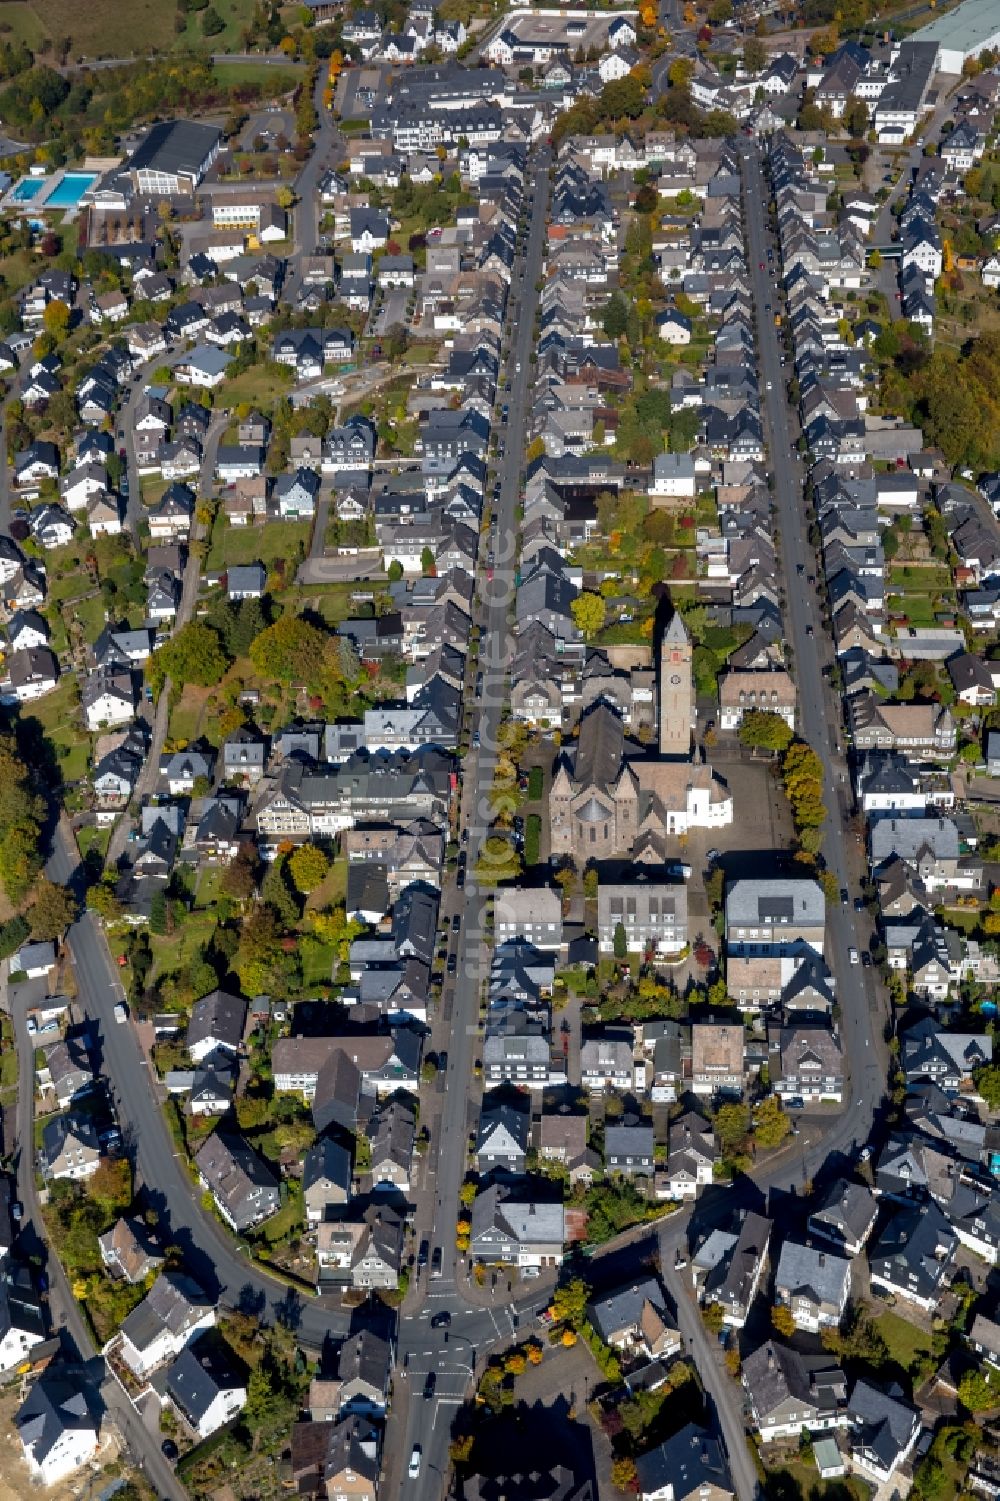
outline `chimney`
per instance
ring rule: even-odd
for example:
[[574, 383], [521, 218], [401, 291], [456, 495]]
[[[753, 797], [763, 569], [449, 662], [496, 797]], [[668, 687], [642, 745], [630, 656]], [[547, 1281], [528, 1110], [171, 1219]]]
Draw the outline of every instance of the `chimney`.
[[775, 1365], [773, 1345], [769, 1341], [767, 1348], [767, 1365], [769, 1370], [773, 1371]]
[[825, 1264], [825, 1254], [821, 1252], [818, 1258], [819, 1266], [824, 1268]]

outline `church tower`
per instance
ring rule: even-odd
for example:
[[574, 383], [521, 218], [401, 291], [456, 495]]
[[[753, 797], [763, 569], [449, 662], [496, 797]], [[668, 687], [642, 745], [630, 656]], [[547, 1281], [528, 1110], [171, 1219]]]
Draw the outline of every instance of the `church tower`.
[[662, 636], [660, 649], [659, 700], [659, 752], [662, 757], [689, 759], [691, 754], [691, 738], [696, 715], [691, 640], [679, 611], [675, 611]]

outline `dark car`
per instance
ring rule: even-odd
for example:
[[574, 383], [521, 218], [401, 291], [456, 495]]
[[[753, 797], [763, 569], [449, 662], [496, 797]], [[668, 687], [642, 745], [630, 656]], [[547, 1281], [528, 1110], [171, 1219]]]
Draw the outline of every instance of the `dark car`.
[[849, 901], [849, 893], [847, 888], [841, 888], [840, 893], [840, 898], [842, 905], [847, 905]]
[[433, 1249], [431, 1265], [431, 1278], [436, 1279], [442, 1277], [442, 1248], [438, 1246]]
[[457, 913], [453, 916], [452, 923], [452, 933], [459, 933], [461, 926], [461, 914]]
[[420, 1242], [417, 1259], [418, 1267], [426, 1267], [429, 1257], [429, 1241], [425, 1239]]
[[447, 973], [450, 975], [455, 975], [457, 968], [457, 956], [455, 953], [451, 953], [448, 958], [447, 965]]
[[433, 1397], [436, 1387], [436, 1373], [430, 1370], [426, 1375], [422, 1394], [424, 1399], [429, 1399]]
[[451, 1313], [447, 1310], [442, 1310], [434, 1315], [431, 1320], [431, 1327], [434, 1329], [449, 1327], [451, 1322]]
[[178, 1447], [174, 1440], [167, 1438], [161, 1443], [161, 1452], [168, 1461], [173, 1461], [177, 1459], [179, 1454]]

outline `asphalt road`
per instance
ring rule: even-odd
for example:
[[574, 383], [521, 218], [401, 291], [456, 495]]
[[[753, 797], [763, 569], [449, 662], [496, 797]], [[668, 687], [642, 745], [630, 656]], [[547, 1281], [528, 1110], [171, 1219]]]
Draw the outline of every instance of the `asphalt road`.
[[[662, 1274], [677, 1306], [678, 1322], [712, 1403], [726, 1445], [738, 1501], [754, 1501], [759, 1493], [757, 1477], [745, 1443], [741, 1389], [721, 1365], [719, 1348], [705, 1330], [682, 1275], [673, 1267], [674, 1252], [690, 1235], [692, 1218], [698, 1217], [702, 1228], [731, 1217], [737, 1207], [758, 1207], [782, 1194], [799, 1194], [806, 1183], [849, 1168], [870, 1135], [886, 1077], [886, 1050], [882, 1030], [885, 1007], [873, 972], [849, 962], [849, 950], [868, 946], [867, 917], [855, 915], [852, 904], [830, 903], [827, 908], [826, 958], [835, 976], [841, 1013], [840, 1032], [847, 1063], [846, 1097], [840, 1114], [802, 1128], [801, 1148], [788, 1147], [770, 1171], [759, 1172], [665, 1223], [660, 1235]], [[822, 760], [826, 802], [830, 810], [823, 830], [825, 862], [852, 897], [857, 893], [863, 855], [847, 827], [846, 802], [836, 791], [848, 789], [838, 709], [821, 673], [831, 649], [821, 621], [815, 592], [801, 587], [797, 567], [814, 574], [818, 563], [808, 543], [803, 501], [805, 473], [794, 446], [797, 432], [786, 396], [780, 346], [773, 319], [779, 295], [767, 257], [767, 248], [778, 249], [764, 219], [769, 196], [757, 145], [740, 142], [750, 275], [758, 325], [758, 358], [765, 425], [787, 587], [785, 614], [786, 637], [793, 650], [798, 697], [798, 727]]]
[[322, 98], [327, 78], [321, 63], [314, 93], [314, 103], [319, 123], [313, 139], [313, 147], [294, 184], [296, 199], [293, 216], [294, 251], [288, 262], [283, 298], [293, 304], [301, 283], [301, 262], [303, 257], [315, 254], [318, 246], [319, 204], [319, 183], [333, 156], [336, 146], [342, 139]]
[[[447, 1475], [450, 1420], [441, 1391], [450, 1394], [441, 1377], [461, 1374], [450, 1370], [456, 1336], [471, 1365], [482, 1342], [492, 1343], [501, 1331], [491, 1310], [467, 1311], [460, 1292], [465, 1276], [456, 1251], [454, 1233], [459, 1191], [465, 1172], [469, 1121], [469, 1092], [474, 1060], [482, 1046], [478, 1026], [479, 996], [489, 968], [489, 951], [484, 939], [485, 894], [473, 878], [480, 843], [489, 831], [491, 816], [488, 798], [498, 754], [498, 733], [513, 645], [507, 611], [514, 597], [518, 557], [516, 516], [530, 396], [537, 284], [542, 272], [548, 192], [547, 160], [535, 155], [529, 164], [529, 185], [534, 182], [534, 197], [523, 263], [516, 267], [508, 304], [508, 316], [516, 299], [521, 301], [500, 382], [510, 381], [512, 390], [498, 392], [498, 406], [509, 406], [508, 422], [498, 428], [507, 452], [499, 467], [502, 488], [494, 510], [496, 517], [494, 579], [486, 581], [486, 540], [479, 557], [479, 575], [484, 604], [479, 663], [483, 681], [473, 720], [482, 744], [466, 758], [463, 817], [469, 830], [467, 849], [470, 875], [465, 888], [446, 1082], [437, 1153], [432, 1245], [441, 1247], [443, 1278], [429, 1285], [428, 1304], [422, 1315], [448, 1307], [459, 1326], [446, 1347], [438, 1337], [436, 1358], [422, 1343], [415, 1370], [441, 1369], [439, 1393], [430, 1404], [418, 1396], [415, 1375], [403, 1458], [408, 1458], [414, 1443], [421, 1442], [424, 1452], [420, 1479], [405, 1482], [415, 1501], [437, 1501]], [[521, 1299], [534, 1302], [537, 1295], [529, 1287]]]

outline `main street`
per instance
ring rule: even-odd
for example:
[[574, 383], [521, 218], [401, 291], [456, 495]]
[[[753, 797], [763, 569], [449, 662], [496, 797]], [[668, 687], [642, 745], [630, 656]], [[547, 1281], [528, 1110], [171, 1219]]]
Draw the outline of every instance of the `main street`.
[[[96, 1027], [103, 1073], [109, 1078], [124, 1137], [134, 1154], [138, 1177], [171, 1242], [181, 1247], [188, 1271], [226, 1306], [243, 1306], [291, 1325], [308, 1348], [318, 1352], [327, 1336], [342, 1336], [347, 1330], [350, 1315], [339, 1307], [292, 1290], [258, 1268], [235, 1240], [203, 1208], [185, 1163], [167, 1131], [158, 1089], [131, 1025], [116, 1025], [112, 1009], [124, 995], [97, 918], [86, 912], [69, 932], [68, 941], [76, 971], [81, 1007]], [[460, 973], [456, 984], [444, 1109], [436, 1155], [436, 1195], [432, 1203], [431, 1239], [442, 1249], [444, 1276], [432, 1284], [423, 1308], [400, 1322], [398, 1357], [402, 1369], [411, 1368], [413, 1387], [433, 1368], [440, 1395], [432, 1402], [399, 1394], [407, 1422], [406, 1446], [393, 1445], [392, 1453], [407, 1455], [417, 1440], [426, 1448], [420, 1487], [429, 1499], [438, 1495], [448, 1465], [446, 1408], [464, 1396], [478, 1354], [513, 1335], [520, 1305], [537, 1301], [535, 1289], [522, 1289], [518, 1299], [492, 1309], [467, 1304], [458, 1285], [454, 1233], [458, 1189], [464, 1176], [469, 1094], [478, 1029], [479, 990], [489, 956], [483, 941], [484, 895], [471, 877], [465, 887]], [[520, 303], [509, 359], [509, 420], [503, 432], [512, 459], [504, 467], [497, 506], [496, 568], [492, 586], [485, 589], [480, 661], [484, 681], [476, 723], [482, 748], [467, 758], [463, 819], [468, 820], [470, 870], [490, 822], [489, 802], [511, 646], [507, 616], [514, 589], [520, 468], [529, 405], [534, 315], [543, 256], [548, 183], [546, 163], [534, 162], [534, 200], [524, 256], [516, 268], [511, 301]], [[78, 860], [70, 834], [60, 824], [47, 870], [52, 880], [71, 882]], [[430, 1316], [445, 1309], [454, 1321], [446, 1338], [429, 1328]]]
[[[488, 976], [489, 954], [484, 931], [486, 895], [474, 879], [475, 864], [493, 818], [489, 800], [498, 754], [498, 736], [513, 645], [508, 613], [514, 598], [518, 551], [517, 510], [531, 391], [535, 312], [544, 254], [548, 182], [548, 157], [534, 156], [529, 166], [527, 193], [534, 193], [524, 257], [516, 263], [507, 309], [512, 333], [500, 382], [509, 381], [511, 390], [498, 392], [498, 405], [508, 406], [508, 420], [499, 430], [507, 458], [499, 465], [500, 493], [495, 505], [494, 577], [488, 581], [483, 555], [479, 560], [479, 587], [483, 600], [479, 661], [483, 687], [473, 712], [480, 745], [466, 756], [462, 817], [463, 827], [468, 829], [468, 879], [465, 887], [442, 1117], [440, 1122], [433, 1207], [432, 1245], [441, 1249], [443, 1278], [430, 1284], [427, 1311], [463, 1309], [454, 1231], [470, 1126], [469, 1097], [475, 1055], [480, 1044], [479, 1007], [482, 988]], [[453, 1346], [422, 1338], [410, 1371], [411, 1398], [404, 1459], [419, 1441], [424, 1451], [420, 1481], [410, 1488], [418, 1501], [432, 1501], [440, 1494], [448, 1466], [449, 1417], [446, 1406], [456, 1383], [425, 1402], [417, 1390], [421, 1373], [455, 1360]], [[461, 1359], [473, 1367], [483, 1344], [493, 1344], [502, 1328], [488, 1308], [474, 1315], [464, 1309], [455, 1333], [461, 1342]], [[510, 1314], [505, 1314], [507, 1335], [511, 1332]]]
[[[712, 1404], [724, 1439], [739, 1501], [755, 1501], [760, 1487], [746, 1444], [741, 1389], [721, 1364], [717, 1345], [706, 1333], [683, 1276], [674, 1265], [676, 1250], [687, 1239], [693, 1214], [704, 1226], [731, 1217], [737, 1208], [758, 1207], [770, 1195], [801, 1193], [805, 1184], [849, 1168], [868, 1139], [883, 1092], [888, 1062], [883, 1032], [885, 1008], [873, 971], [850, 962], [850, 951], [868, 947], [867, 917], [856, 915], [850, 903], [828, 903], [825, 956], [836, 979], [841, 1039], [847, 1063], [847, 1088], [843, 1109], [827, 1123], [803, 1125], [802, 1150], [786, 1148], [772, 1169], [739, 1181], [712, 1203], [665, 1222], [660, 1234], [662, 1275], [677, 1307], [679, 1325]], [[804, 497], [806, 473], [796, 450], [774, 313], [780, 306], [775, 280], [778, 249], [765, 221], [770, 195], [756, 144], [741, 143], [748, 258], [758, 333], [758, 356], [762, 403], [786, 581], [785, 626], [794, 661], [800, 732], [822, 761], [828, 815], [823, 828], [823, 854], [840, 887], [857, 892], [863, 858], [847, 825], [849, 788], [837, 702], [825, 682], [822, 667], [830, 652], [815, 590], [804, 588], [799, 579], [816, 573], [817, 561], [808, 540]]]

